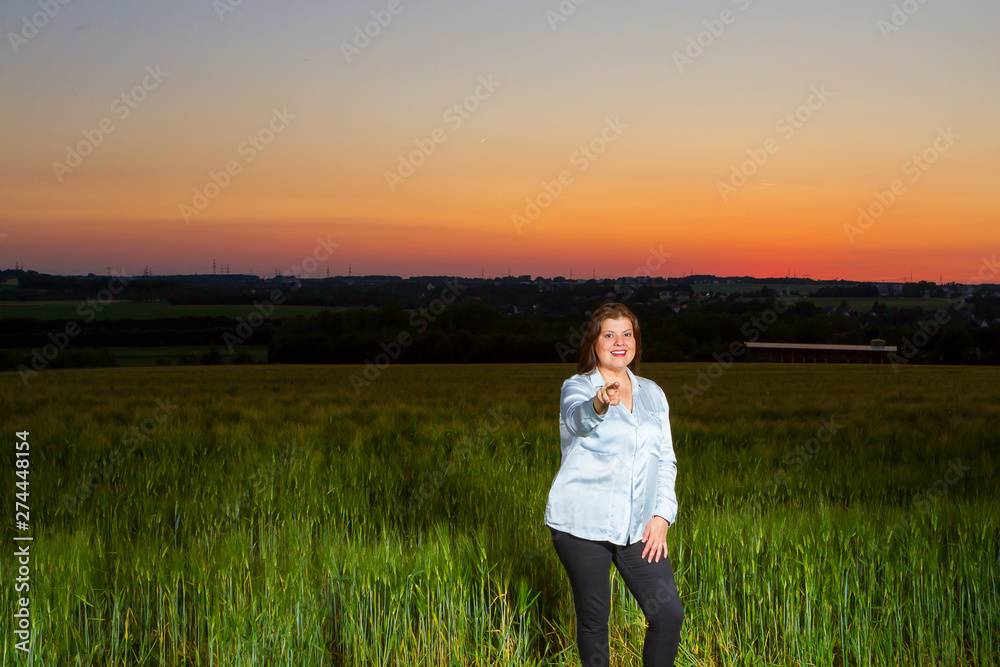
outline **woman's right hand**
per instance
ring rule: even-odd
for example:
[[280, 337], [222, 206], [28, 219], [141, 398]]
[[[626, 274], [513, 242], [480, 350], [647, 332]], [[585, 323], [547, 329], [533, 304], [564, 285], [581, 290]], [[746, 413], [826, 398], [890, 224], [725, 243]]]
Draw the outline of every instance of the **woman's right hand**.
[[619, 382], [615, 381], [605, 385], [598, 389], [597, 393], [594, 398], [594, 405], [595, 411], [602, 416], [607, 410], [609, 405], [616, 405], [620, 402], [619, 391]]

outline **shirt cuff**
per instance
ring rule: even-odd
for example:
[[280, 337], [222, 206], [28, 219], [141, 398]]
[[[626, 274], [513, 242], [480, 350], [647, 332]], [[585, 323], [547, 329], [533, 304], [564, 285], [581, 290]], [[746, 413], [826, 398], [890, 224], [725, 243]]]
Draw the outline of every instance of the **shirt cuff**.
[[608, 413], [607, 410], [604, 415], [598, 414], [593, 404], [593, 400], [592, 398], [586, 402], [590, 405], [584, 407], [588, 423], [589, 431], [593, 431], [599, 424], [603, 423]]
[[675, 524], [678, 512], [676, 505], [672, 507], [662, 507], [654, 509], [653, 516], [659, 516], [667, 520], [671, 527]]

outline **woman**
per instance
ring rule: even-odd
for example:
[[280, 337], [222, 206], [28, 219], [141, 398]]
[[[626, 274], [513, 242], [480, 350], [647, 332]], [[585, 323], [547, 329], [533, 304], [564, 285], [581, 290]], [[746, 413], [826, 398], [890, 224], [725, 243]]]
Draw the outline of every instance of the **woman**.
[[561, 392], [560, 426], [562, 462], [550, 488], [544, 522], [551, 529], [555, 550], [569, 577], [577, 620], [577, 640], [582, 664], [586, 667], [602, 667], [609, 664], [610, 565], [614, 563], [648, 621], [643, 650], [643, 667], [674, 665], [684, 613], [675, 583], [666, 543], [668, 529], [675, 519], [678, 505], [675, 493], [676, 464], [665, 394], [655, 382], [637, 375], [642, 348], [638, 319], [623, 303], [608, 303], [595, 310], [584, 332], [577, 374], [564, 381]]

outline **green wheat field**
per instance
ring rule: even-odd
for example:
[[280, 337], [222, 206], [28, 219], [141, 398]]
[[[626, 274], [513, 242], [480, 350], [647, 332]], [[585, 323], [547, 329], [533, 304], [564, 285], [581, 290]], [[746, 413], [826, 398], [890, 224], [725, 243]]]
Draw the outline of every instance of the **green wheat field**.
[[[6, 442], [0, 472], [6, 516], [0, 560], [0, 665], [518, 665], [578, 665], [571, 591], [543, 522], [547, 491], [559, 464], [558, 405], [561, 382], [575, 372], [571, 364], [429, 366], [396, 364], [356, 392], [352, 379], [362, 366], [235, 366], [48, 370], [24, 384], [16, 373], [0, 373], [0, 425]], [[639, 374], [658, 382], [668, 395], [678, 467], [679, 517], [669, 533], [669, 550], [686, 613], [677, 665], [997, 665], [1000, 652], [1000, 491], [995, 472], [1000, 450], [1000, 368], [739, 364], [700, 384], [701, 395], [685, 398], [707, 364], [644, 364]], [[612, 665], [640, 665], [645, 619], [613, 568]], [[28, 431], [30, 529], [15, 526], [16, 432]], [[15, 536], [32, 535], [28, 592], [15, 593]], [[30, 653], [18, 651], [14, 612], [25, 594], [30, 598]]]

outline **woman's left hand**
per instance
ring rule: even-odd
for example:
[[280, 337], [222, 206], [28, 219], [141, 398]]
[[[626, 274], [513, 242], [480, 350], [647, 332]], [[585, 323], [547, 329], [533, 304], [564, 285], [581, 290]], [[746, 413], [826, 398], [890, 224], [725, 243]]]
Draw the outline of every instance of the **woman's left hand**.
[[654, 556], [657, 563], [662, 556], [667, 556], [668, 552], [666, 540], [669, 524], [666, 519], [657, 515], [652, 517], [645, 529], [641, 540], [645, 545], [641, 557], [646, 559], [649, 554], [648, 561], [653, 562]]

